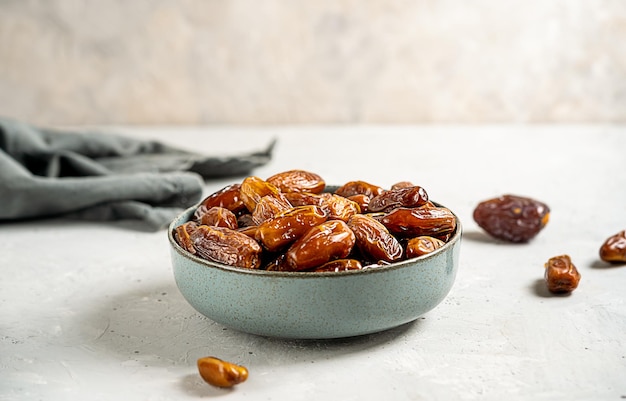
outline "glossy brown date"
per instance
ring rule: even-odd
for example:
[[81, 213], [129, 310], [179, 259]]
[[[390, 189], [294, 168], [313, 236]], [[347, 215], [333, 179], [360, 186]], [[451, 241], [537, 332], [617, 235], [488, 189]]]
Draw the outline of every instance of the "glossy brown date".
[[443, 240], [436, 238], [428, 236], [420, 236], [418, 237], [412, 238], [407, 241], [405, 254], [407, 259], [421, 256], [432, 252], [446, 244]]
[[396, 183], [391, 186], [391, 190], [402, 188], [412, 187], [415, 186], [412, 182], [408, 181], [401, 181]]
[[384, 190], [382, 187], [363, 181], [350, 181], [346, 183], [334, 191], [335, 194], [348, 198], [355, 195], [362, 194], [372, 198], [384, 192]]
[[251, 238], [256, 240], [258, 231], [258, 226], [254, 225], [250, 225], [250, 226], [241, 227], [237, 229], [237, 231]]
[[258, 226], [256, 238], [268, 251], [275, 252], [288, 245], [307, 232], [310, 228], [318, 225], [326, 221], [327, 217], [326, 213], [318, 206], [308, 205], [293, 208], [283, 212], [272, 218], [267, 220]]
[[191, 239], [191, 234], [199, 225], [194, 221], [189, 221], [179, 226], [174, 229], [173, 235], [176, 241], [182, 248], [186, 250], [192, 254], [196, 253], [193, 243]]
[[436, 207], [405, 208], [397, 208], [377, 219], [393, 234], [404, 237], [430, 236], [437, 237], [453, 233], [456, 228], [456, 218], [448, 208]]
[[291, 204], [285, 199], [271, 195], [267, 195], [260, 198], [256, 205], [254, 210], [252, 213], [252, 219], [255, 224], [258, 225], [267, 220], [283, 212], [292, 208]]
[[241, 184], [238, 183], [229, 185], [212, 194], [208, 195], [201, 203], [207, 210], [213, 207], [223, 207], [235, 213], [246, 208], [240, 196], [240, 188]]
[[288, 202], [283, 194], [275, 186], [260, 178], [255, 176], [248, 176], [242, 182], [239, 191], [241, 199], [247, 210], [251, 213], [253, 213], [259, 201], [265, 196], [271, 196]]
[[544, 203], [531, 198], [514, 195], [504, 195], [499, 197], [490, 199], [479, 203], [474, 210], [473, 214], [473, 218], [477, 224], [491, 236], [506, 241], [516, 243], [527, 242], [536, 236], [548, 223], [550, 210], [548, 206]]
[[238, 225], [237, 218], [235, 214], [226, 208], [216, 206], [211, 208], [201, 215], [200, 224], [205, 225], [213, 226], [226, 227], [232, 229], [237, 229]]
[[352, 216], [361, 212], [359, 205], [356, 202], [342, 196], [337, 195], [335, 194], [325, 193], [321, 195], [324, 201], [322, 207], [327, 213], [329, 219], [337, 219], [347, 221]]
[[224, 388], [229, 388], [245, 381], [248, 377], [248, 371], [246, 367], [222, 360], [215, 357], [209, 356], [207, 357], [199, 358], [197, 361], [197, 367], [200, 375], [204, 381], [214, 386]]
[[266, 181], [278, 188], [282, 192], [286, 193], [297, 192], [304, 192], [318, 194], [322, 192], [325, 188], [325, 181], [317, 174], [308, 171], [300, 170], [291, 170], [276, 174], [266, 179]]
[[319, 194], [317, 194], [306, 192], [289, 192], [284, 194], [285, 198], [289, 201], [292, 206], [303, 206], [308, 205], [323, 206], [325, 203], [324, 197]]
[[261, 255], [262, 249], [258, 242], [241, 232], [227, 228], [201, 225], [190, 233], [190, 240], [196, 253], [200, 256], [208, 260], [228, 265], [255, 269], [260, 267], [261, 263]]
[[577, 288], [580, 280], [581, 276], [568, 255], [561, 255], [550, 258], [545, 264], [545, 268], [544, 277], [548, 290], [553, 293], [567, 293], [571, 292]]
[[426, 204], [429, 200], [426, 190], [419, 186], [412, 186], [392, 189], [372, 198], [368, 205], [369, 212], [388, 211], [400, 207], [410, 208], [419, 207]]
[[364, 213], [368, 212], [368, 206], [371, 198], [366, 195], [361, 194], [357, 194], [349, 197], [347, 199], [357, 203], [359, 205], [360, 213]]
[[361, 214], [355, 214], [348, 221], [348, 226], [354, 233], [356, 240], [356, 244], [363, 255], [374, 262], [381, 261], [391, 262], [399, 260], [403, 255], [403, 248], [399, 242], [387, 229], [384, 225], [371, 217]]
[[344, 221], [340, 220], [329, 220], [310, 229], [290, 246], [286, 253], [286, 258], [285, 262], [290, 269], [296, 271], [308, 270], [322, 265], [334, 259], [346, 258], [350, 253], [355, 243], [355, 235]]
[[611, 263], [617, 264], [622, 263], [626, 263], [626, 230], [624, 230], [607, 238], [600, 248], [599, 252], [600, 258], [604, 261]]

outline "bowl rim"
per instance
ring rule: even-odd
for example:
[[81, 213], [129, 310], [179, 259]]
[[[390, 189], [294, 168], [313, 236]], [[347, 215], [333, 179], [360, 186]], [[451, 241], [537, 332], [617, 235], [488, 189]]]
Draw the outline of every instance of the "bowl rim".
[[[183, 257], [200, 264], [206, 267], [228, 272], [233, 273], [256, 275], [267, 277], [302, 278], [343, 277], [348, 276], [370, 274], [379, 274], [387, 271], [399, 269], [412, 265], [416, 262], [433, 258], [439, 254], [448, 251], [461, 239], [463, 230], [460, 219], [452, 210], [448, 208], [455, 218], [456, 222], [456, 227], [454, 233], [446, 243], [441, 247], [430, 253], [415, 258], [405, 259], [400, 261], [368, 268], [335, 272], [283, 271], [270, 271], [258, 269], [254, 269], [228, 265], [195, 256], [184, 249], [175, 241], [173, 233], [175, 228], [184, 223], [179, 221], [184, 216], [189, 217], [201, 203], [200, 202], [186, 209], [172, 220], [168, 226], [168, 239], [172, 249]], [[441, 204], [431, 200], [432, 203], [439, 207], [446, 207]]]

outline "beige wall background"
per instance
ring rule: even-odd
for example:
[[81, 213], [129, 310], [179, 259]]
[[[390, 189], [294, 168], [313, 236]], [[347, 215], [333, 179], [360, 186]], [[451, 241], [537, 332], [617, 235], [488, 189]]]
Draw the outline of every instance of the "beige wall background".
[[442, 0], [347, 0], [297, 1], [214, 0], [152, 1], [0, 0], [0, 114], [41, 124], [224, 124], [375, 123], [626, 123], [626, 0], [486, 0], [464, 1]]

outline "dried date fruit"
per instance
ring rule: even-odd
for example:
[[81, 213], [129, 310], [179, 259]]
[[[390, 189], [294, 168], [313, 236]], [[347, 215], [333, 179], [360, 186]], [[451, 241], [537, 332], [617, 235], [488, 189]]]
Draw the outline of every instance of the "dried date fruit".
[[196, 230], [198, 224], [193, 221], [189, 221], [175, 228], [173, 234], [176, 241], [182, 248], [193, 254], [197, 253], [196, 252], [191, 239], [191, 233]]
[[317, 174], [308, 171], [295, 169], [276, 174], [266, 179], [266, 181], [278, 188], [282, 192], [286, 193], [297, 192], [305, 192], [317, 194], [321, 193], [325, 188], [326, 184], [322, 177]]
[[293, 207], [299, 206], [312, 205], [321, 206], [325, 203], [324, 199], [320, 194], [316, 194], [305, 192], [291, 192], [283, 194], [285, 197]]
[[568, 255], [561, 255], [550, 258], [545, 264], [545, 268], [544, 277], [548, 290], [553, 293], [566, 293], [571, 292], [577, 288], [580, 280], [581, 276]]
[[355, 243], [355, 237], [353, 233], [345, 222], [341, 220], [329, 220], [308, 230], [305, 234], [293, 243], [288, 249], [286, 253], [286, 263], [291, 269], [296, 271], [307, 270], [320, 266], [332, 260], [346, 258], [350, 253]]
[[391, 190], [402, 188], [412, 187], [415, 186], [412, 182], [406, 181], [401, 181], [396, 183], [391, 186]]
[[312, 271], [317, 272], [337, 272], [355, 270], [359, 270], [363, 269], [361, 262], [355, 259], [338, 259], [328, 262]]
[[432, 252], [437, 249], [441, 248], [445, 243], [443, 240], [436, 238], [428, 236], [419, 236], [408, 240], [405, 249], [405, 258], [408, 259], [421, 256]]
[[368, 259], [376, 261], [383, 260], [389, 262], [397, 261], [403, 256], [403, 248], [399, 242], [387, 229], [384, 225], [371, 217], [361, 214], [355, 214], [347, 222], [348, 226], [354, 233], [356, 240], [356, 244], [359, 249]]
[[329, 219], [337, 219], [347, 221], [352, 216], [360, 213], [359, 204], [345, 197], [334, 194], [325, 193], [322, 196], [324, 200], [324, 204], [322, 206], [327, 213]]
[[197, 361], [198, 372], [204, 381], [214, 386], [224, 388], [229, 388], [245, 381], [248, 377], [248, 371], [246, 367], [222, 360], [215, 357], [210, 356], [206, 357], [200, 358]]
[[624, 230], [607, 238], [600, 248], [599, 252], [601, 260], [611, 263], [626, 263], [626, 230]]
[[349, 197], [346, 199], [356, 202], [359, 206], [361, 213], [365, 213], [368, 212], [368, 206], [371, 198], [366, 195], [362, 194], [358, 194]]
[[272, 218], [267, 220], [258, 226], [256, 238], [268, 251], [275, 252], [288, 245], [306, 233], [309, 229], [326, 221], [327, 217], [326, 213], [319, 206], [307, 205], [293, 208], [283, 212]]
[[421, 207], [419, 208], [398, 208], [377, 218], [392, 234], [398, 235], [404, 237], [413, 237], [426, 235], [437, 237], [453, 233], [456, 228], [456, 221], [455, 217], [449, 209], [442, 207]]
[[372, 198], [384, 192], [383, 188], [369, 183], [364, 181], [350, 181], [333, 192], [336, 194], [348, 198], [358, 194], [362, 194]]
[[272, 218], [277, 215], [283, 212], [292, 208], [291, 204], [285, 199], [279, 198], [272, 195], [267, 195], [262, 197], [257, 203], [253, 212], [252, 213], [252, 219], [255, 224], [258, 225], [267, 220]]
[[190, 239], [197, 254], [205, 259], [228, 265], [256, 269], [261, 265], [261, 255], [262, 249], [258, 242], [244, 234], [238, 231], [222, 227], [213, 227], [204, 225], [200, 225], [194, 231], [190, 233]]
[[418, 207], [426, 204], [429, 200], [427, 192], [421, 186], [415, 186], [411, 187], [397, 188], [385, 192], [371, 199], [368, 205], [368, 209], [370, 212], [389, 211], [395, 208], [402, 207], [409, 208]]
[[213, 226], [226, 227], [232, 229], [237, 229], [238, 227], [237, 218], [234, 213], [227, 209], [222, 207], [215, 206], [210, 208], [204, 213], [202, 215], [200, 219], [200, 224], [205, 225]]
[[265, 196], [270, 195], [285, 201], [288, 202], [283, 194], [273, 185], [255, 176], [249, 176], [244, 179], [239, 190], [241, 199], [247, 210], [252, 213], [256, 207], [257, 203]]
[[195, 209], [193, 216], [193, 220], [200, 222], [202, 217], [208, 210], [209, 209], [205, 206], [201, 204]]
[[208, 210], [212, 207], [222, 207], [236, 213], [246, 208], [240, 196], [240, 188], [241, 184], [231, 184], [206, 197], [200, 204]]
[[499, 197], [490, 199], [479, 203], [474, 210], [473, 217], [476, 223], [492, 237], [515, 243], [527, 242], [536, 236], [548, 223], [550, 211], [549, 207], [544, 203], [531, 198], [514, 195], [504, 195]]

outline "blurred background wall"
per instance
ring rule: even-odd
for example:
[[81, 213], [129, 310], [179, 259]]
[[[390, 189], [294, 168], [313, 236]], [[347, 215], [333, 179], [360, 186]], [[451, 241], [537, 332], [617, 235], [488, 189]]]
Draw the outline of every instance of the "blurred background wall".
[[556, 0], [552, 1], [494, 0], [457, 1], [451, 0], [324, 0], [320, 1], [238, 0], [106, 0], [0, 0], [0, 114], [41, 124], [77, 125], [84, 124], [197, 124], [456, 123], [626, 123], [626, 0]]

